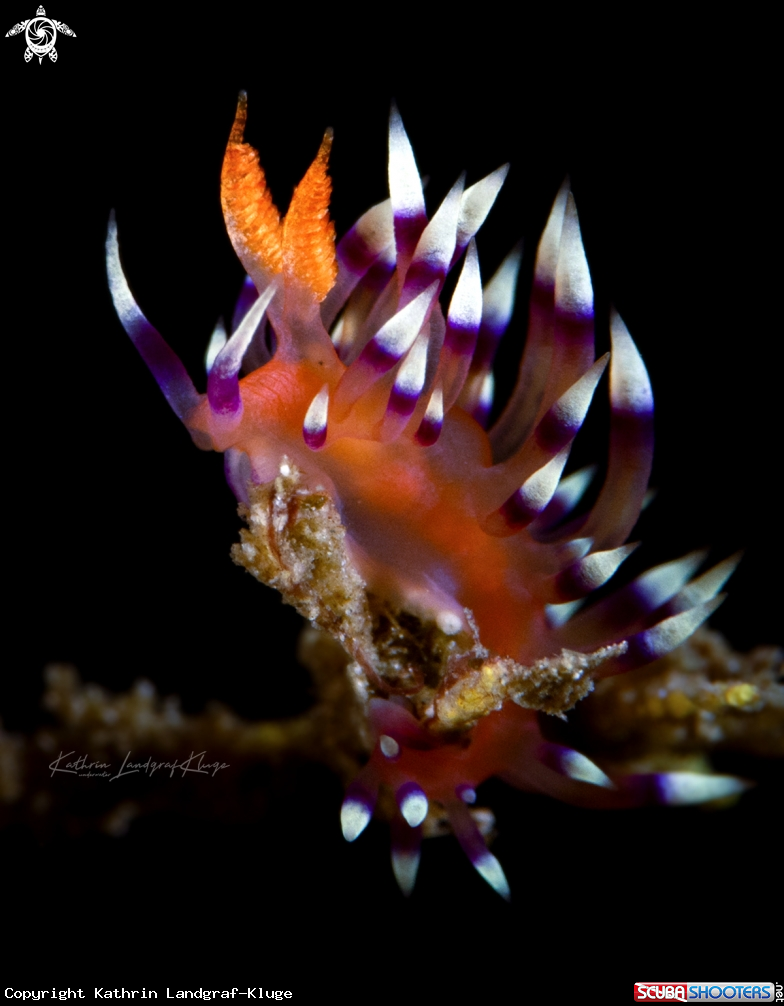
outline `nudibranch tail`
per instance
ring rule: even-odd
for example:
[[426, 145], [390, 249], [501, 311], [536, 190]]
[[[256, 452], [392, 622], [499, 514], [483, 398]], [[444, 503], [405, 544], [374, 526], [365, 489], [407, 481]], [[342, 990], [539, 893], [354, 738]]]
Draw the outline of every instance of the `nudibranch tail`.
[[[507, 165], [467, 188], [461, 175], [430, 218], [412, 148], [396, 107], [389, 122], [389, 199], [369, 209], [338, 242], [328, 214], [330, 130], [281, 219], [254, 150], [244, 140], [248, 101], [241, 95], [223, 164], [220, 193], [229, 236], [247, 274], [228, 335], [219, 322], [206, 352], [207, 392], [200, 396], [177, 357], [140, 312], [121, 270], [113, 219], [107, 242], [108, 279], [120, 319], [169, 401], [198, 444], [226, 452], [226, 475], [249, 523], [234, 558], [333, 636], [348, 653], [367, 763], [349, 784], [340, 817], [344, 836], [354, 842], [377, 812], [391, 820], [393, 873], [406, 894], [414, 888], [421, 840], [446, 819], [477, 871], [505, 898], [510, 886], [485, 840], [492, 826], [488, 812], [472, 806], [478, 785], [491, 776], [583, 806], [614, 807], [713, 800], [739, 792], [745, 784], [732, 778], [668, 772], [624, 777], [542, 737], [538, 714], [563, 715], [593, 689], [593, 680], [649, 663], [678, 646], [722, 601], [720, 590], [739, 559], [734, 557], [695, 577], [706, 556], [698, 551], [650, 570], [593, 604], [583, 602], [612, 578], [638, 545], [626, 543], [645, 503], [653, 451], [653, 399], [647, 371], [622, 319], [612, 311], [609, 353], [595, 359], [593, 288], [569, 181], [560, 188], [538, 247], [525, 346], [514, 391], [488, 432], [495, 353], [512, 317], [522, 252], [518, 244], [483, 288], [476, 234], [503, 186]], [[603, 482], [590, 509], [579, 504], [598, 468], [568, 472], [569, 454], [606, 369], [609, 375], [610, 445]], [[450, 269], [460, 270], [449, 304], [440, 301]]]

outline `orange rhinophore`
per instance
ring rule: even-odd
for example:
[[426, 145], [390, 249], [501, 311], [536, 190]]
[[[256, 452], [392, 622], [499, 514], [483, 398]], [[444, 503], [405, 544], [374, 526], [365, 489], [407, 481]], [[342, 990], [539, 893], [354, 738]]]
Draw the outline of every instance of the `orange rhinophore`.
[[282, 270], [282, 228], [279, 213], [272, 200], [256, 150], [244, 141], [244, 131], [247, 118], [247, 96], [243, 91], [239, 99], [235, 118], [223, 162], [221, 177], [221, 199], [224, 217], [229, 235], [236, 252], [248, 273], [261, 269], [267, 276], [267, 280]]
[[331, 185], [327, 170], [333, 131], [327, 130], [315, 160], [294, 192], [288, 211], [283, 221], [272, 199], [256, 150], [244, 141], [244, 131], [247, 118], [247, 98], [244, 91], [240, 96], [235, 118], [223, 162], [221, 180], [221, 198], [225, 221], [234, 248], [250, 275], [262, 274], [266, 284], [273, 276], [283, 272], [287, 282], [294, 281], [305, 287], [318, 303], [322, 301], [334, 284], [337, 273], [335, 250], [335, 230], [328, 213]]
[[337, 271], [335, 248], [335, 228], [329, 217], [328, 207], [331, 194], [331, 184], [327, 171], [328, 159], [332, 144], [332, 130], [327, 130], [315, 160], [295, 190], [283, 224], [282, 256], [284, 273], [287, 279], [294, 278], [306, 286], [319, 302], [323, 301], [335, 282]]

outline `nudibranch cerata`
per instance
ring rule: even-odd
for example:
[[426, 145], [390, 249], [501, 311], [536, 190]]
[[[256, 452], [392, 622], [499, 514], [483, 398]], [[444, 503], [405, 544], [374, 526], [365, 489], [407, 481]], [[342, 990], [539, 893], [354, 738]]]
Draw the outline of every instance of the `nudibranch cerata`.
[[[652, 569], [590, 606], [582, 601], [608, 581], [635, 546], [626, 542], [643, 506], [652, 462], [652, 393], [645, 366], [620, 316], [610, 320], [611, 352], [595, 360], [593, 291], [573, 197], [566, 183], [558, 193], [538, 248], [525, 347], [516, 387], [496, 422], [486, 429], [492, 397], [494, 353], [511, 317], [520, 257], [514, 250], [483, 287], [475, 238], [507, 175], [503, 166], [467, 189], [460, 177], [429, 220], [412, 148], [396, 108], [389, 124], [389, 199], [367, 211], [337, 243], [329, 215], [329, 130], [282, 220], [272, 200], [255, 150], [243, 140], [248, 103], [242, 94], [222, 167], [221, 199], [229, 236], [247, 274], [229, 338], [219, 323], [207, 350], [207, 394], [199, 394], [177, 356], [140, 312], [121, 269], [114, 221], [107, 240], [108, 280], [120, 320], [198, 447], [225, 452], [227, 477], [249, 526], [233, 557], [344, 646], [369, 759], [347, 788], [341, 816], [344, 837], [354, 841], [377, 810], [391, 820], [394, 873], [406, 893], [414, 886], [421, 837], [435, 817], [445, 817], [477, 871], [503, 896], [509, 896], [504, 872], [485, 844], [482, 814], [472, 808], [478, 785], [490, 776], [579, 805], [616, 808], [649, 802], [696, 803], [737, 793], [745, 785], [734, 777], [673, 772], [610, 777], [581, 752], [544, 740], [537, 714], [563, 715], [592, 690], [594, 680], [648, 663], [679, 645], [717, 607], [734, 559], [693, 578], [705, 556], [695, 553]], [[610, 447], [604, 482], [591, 509], [578, 510], [593, 470], [563, 474], [571, 447], [605, 368], [609, 370]], [[448, 304], [439, 302], [448, 272], [457, 266], [459, 274]]]

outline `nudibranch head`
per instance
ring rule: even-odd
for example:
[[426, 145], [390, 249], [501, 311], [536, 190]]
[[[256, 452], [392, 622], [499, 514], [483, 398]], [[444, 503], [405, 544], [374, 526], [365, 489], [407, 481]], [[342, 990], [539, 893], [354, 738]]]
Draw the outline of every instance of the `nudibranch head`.
[[[429, 219], [414, 154], [396, 108], [389, 126], [389, 199], [367, 211], [338, 242], [328, 215], [330, 131], [281, 220], [254, 149], [245, 142], [246, 98], [241, 96], [223, 165], [220, 195], [229, 236], [247, 274], [229, 337], [219, 323], [207, 351], [207, 392], [199, 395], [180, 361], [138, 309], [122, 272], [113, 222], [107, 244], [110, 285], [120, 318], [173, 408], [201, 447], [225, 452], [227, 476], [249, 525], [233, 557], [341, 643], [352, 659], [348, 672], [368, 761], [349, 783], [342, 813], [344, 835], [353, 841], [379, 807], [392, 821], [394, 871], [405, 892], [413, 887], [421, 837], [444, 814], [477, 870], [505, 897], [508, 883], [482, 837], [487, 817], [471, 809], [479, 783], [492, 776], [586, 806], [628, 806], [647, 801], [694, 803], [737, 792], [744, 784], [731, 777], [668, 773], [611, 778], [580, 752], [544, 740], [537, 713], [563, 715], [592, 689], [594, 680], [645, 664], [675, 648], [716, 608], [735, 559], [693, 578], [705, 555], [696, 552], [653, 569], [588, 607], [581, 602], [608, 581], [636, 546], [626, 543], [644, 503], [652, 461], [652, 393], [645, 366], [620, 316], [610, 319], [611, 352], [595, 360], [593, 291], [573, 197], [566, 182], [556, 198], [538, 249], [529, 312], [528, 335], [515, 390], [489, 429], [495, 351], [512, 315], [521, 252], [515, 249], [483, 285], [475, 237], [505, 180], [505, 165], [467, 189], [461, 176]], [[588, 512], [578, 510], [594, 470], [563, 471], [604, 369], [609, 372], [610, 444], [604, 482]], [[447, 304], [440, 299], [451, 269], [459, 274]]]

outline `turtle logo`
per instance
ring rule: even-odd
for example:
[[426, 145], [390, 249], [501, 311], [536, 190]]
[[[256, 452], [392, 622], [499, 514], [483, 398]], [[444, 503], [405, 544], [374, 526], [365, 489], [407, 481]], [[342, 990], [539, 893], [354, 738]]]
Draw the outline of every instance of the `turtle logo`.
[[65, 35], [76, 37], [75, 32], [62, 22], [47, 17], [43, 6], [39, 6], [34, 18], [16, 24], [6, 33], [6, 37], [16, 35], [24, 31], [27, 45], [24, 55], [25, 62], [30, 62], [34, 56], [38, 56], [40, 65], [45, 54], [55, 63], [58, 57], [55, 42], [58, 31]]

